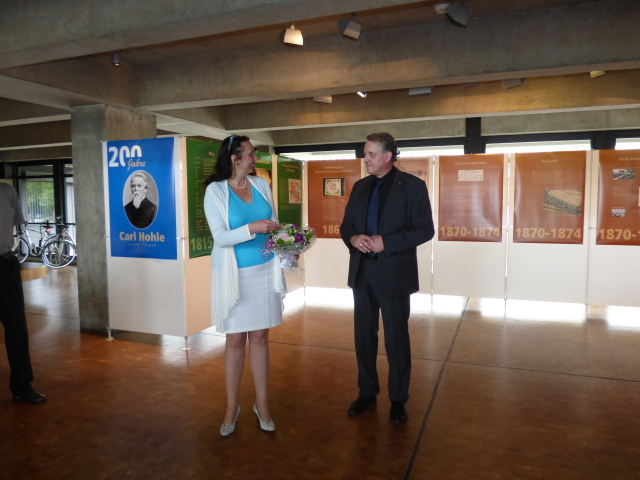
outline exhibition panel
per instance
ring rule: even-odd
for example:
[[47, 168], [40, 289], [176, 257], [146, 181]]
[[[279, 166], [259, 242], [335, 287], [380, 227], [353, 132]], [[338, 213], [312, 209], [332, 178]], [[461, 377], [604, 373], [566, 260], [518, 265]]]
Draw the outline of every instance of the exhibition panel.
[[637, 289], [640, 284], [640, 249], [637, 245], [640, 237], [640, 192], [639, 183], [640, 150], [609, 150], [595, 152], [592, 168], [592, 190], [599, 193], [592, 196], [591, 200], [589, 269], [587, 302], [590, 304], [640, 307], [640, 296]]
[[503, 209], [504, 155], [468, 155], [460, 156], [440, 157], [438, 161], [439, 181], [438, 210], [438, 229], [437, 233], [439, 241], [488, 242], [502, 242]]
[[298, 225], [303, 225], [302, 217], [303, 213], [302, 208], [303, 190], [302, 183], [303, 163], [299, 161], [278, 156], [277, 159], [277, 169], [278, 181], [277, 190], [278, 218], [281, 223], [290, 223]]
[[203, 141], [187, 138], [181, 155], [186, 158], [186, 178], [188, 233], [189, 258], [209, 255], [213, 246], [213, 239], [206, 220], [203, 207], [204, 197], [204, 179], [214, 172], [216, 159], [220, 148], [220, 143]]
[[[640, 237], [640, 186], [634, 163], [640, 159], [640, 151], [572, 151], [535, 153], [455, 155], [398, 160], [398, 168], [427, 181], [436, 227], [436, 238], [418, 248], [420, 293], [476, 297], [633, 306], [640, 306], [635, 287], [640, 281], [635, 265], [640, 259], [636, 246]], [[202, 208], [204, 178], [214, 170], [218, 143], [186, 139], [163, 138], [104, 143], [104, 166], [110, 182], [105, 192], [108, 206], [109, 288], [111, 328], [169, 335], [188, 336], [210, 327], [209, 315], [210, 251], [213, 243]], [[269, 177], [282, 222], [314, 226], [319, 238], [314, 249], [301, 256], [304, 273], [286, 280], [290, 291], [305, 287], [346, 288], [349, 253], [338, 233], [345, 205], [354, 183], [365, 176], [361, 159], [303, 161], [261, 153], [259, 175]]]
[[586, 218], [584, 198], [591, 196], [591, 189], [586, 187], [587, 165], [591, 156], [589, 152], [572, 152], [519, 153], [512, 156], [509, 201], [510, 209], [506, 299], [512, 299], [586, 303], [588, 260], [588, 244], [584, 240]]
[[513, 239], [514, 243], [584, 244], [584, 211], [586, 160], [586, 152], [517, 153], [513, 162], [515, 171], [514, 184], [514, 202]]
[[326, 238], [340, 238], [339, 228], [342, 221], [349, 196], [354, 183], [362, 177], [362, 161], [358, 159], [348, 160], [314, 161], [306, 162], [308, 173], [309, 211], [308, 210], [309, 226], [315, 229], [319, 239]]
[[437, 294], [497, 298], [505, 298], [506, 229], [506, 203], [504, 197], [506, 186], [507, 156], [495, 155], [459, 155], [438, 157], [435, 163], [435, 177], [438, 181], [434, 185], [436, 236], [433, 242], [433, 293]]

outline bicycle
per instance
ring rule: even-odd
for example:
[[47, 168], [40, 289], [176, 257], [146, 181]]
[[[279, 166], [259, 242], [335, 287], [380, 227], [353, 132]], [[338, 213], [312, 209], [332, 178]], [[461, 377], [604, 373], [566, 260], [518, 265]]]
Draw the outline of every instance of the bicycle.
[[61, 268], [70, 264], [76, 258], [77, 254], [76, 243], [72, 236], [68, 230], [68, 225], [62, 222], [62, 217], [56, 217], [56, 233], [48, 238], [41, 251], [41, 257], [44, 264], [51, 268]]
[[23, 263], [30, 255], [35, 256], [41, 256], [43, 250], [48, 240], [54, 236], [50, 233], [52, 224], [48, 221], [40, 225], [40, 238], [37, 245], [33, 243], [29, 234], [28, 224], [26, 223], [17, 227], [17, 232], [14, 236], [14, 246], [13, 250], [17, 253], [17, 257], [20, 263]]
[[61, 268], [70, 264], [76, 258], [77, 254], [75, 241], [68, 230], [68, 226], [62, 222], [62, 217], [56, 217], [56, 227], [57, 233], [53, 234], [51, 232], [52, 224], [48, 221], [40, 226], [40, 231], [41, 237], [37, 245], [31, 240], [29, 233], [28, 224], [21, 225], [17, 227], [17, 232], [14, 238], [14, 249], [17, 253], [17, 258], [21, 264], [30, 256], [39, 256], [44, 264], [51, 268]]

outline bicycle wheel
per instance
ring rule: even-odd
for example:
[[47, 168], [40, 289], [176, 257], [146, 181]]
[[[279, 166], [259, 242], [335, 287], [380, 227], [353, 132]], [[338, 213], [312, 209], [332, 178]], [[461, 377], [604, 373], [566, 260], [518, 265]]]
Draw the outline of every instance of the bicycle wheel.
[[29, 256], [29, 246], [26, 240], [20, 237], [16, 239], [16, 242], [14, 250], [17, 252], [17, 257], [20, 263], [23, 263]]
[[51, 268], [60, 268], [68, 265], [76, 258], [76, 249], [74, 244], [68, 240], [60, 238], [53, 238], [46, 243], [42, 250], [41, 257], [44, 264]]

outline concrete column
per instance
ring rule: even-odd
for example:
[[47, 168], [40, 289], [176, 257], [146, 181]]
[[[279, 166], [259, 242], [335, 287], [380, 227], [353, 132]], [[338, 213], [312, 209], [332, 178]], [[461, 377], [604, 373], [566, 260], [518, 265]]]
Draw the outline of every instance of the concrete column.
[[79, 247], [77, 265], [80, 324], [81, 331], [89, 333], [105, 334], [109, 323], [106, 255], [104, 186], [106, 181], [103, 174], [102, 141], [156, 137], [156, 115], [139, 113], [131, 110], [103, 105], [93, 105], [73, 108], [71, 117], [72, 143], [72, 156], [74, 168], [75, 205], [77, 229], [77, 239]]

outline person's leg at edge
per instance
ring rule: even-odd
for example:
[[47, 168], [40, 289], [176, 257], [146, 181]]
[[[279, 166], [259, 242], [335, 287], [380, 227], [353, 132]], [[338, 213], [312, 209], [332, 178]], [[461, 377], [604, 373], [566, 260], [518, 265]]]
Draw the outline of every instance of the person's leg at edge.
[[0, 313], [0, 321], [5, 329], [5, 342], [10, 368], [10, 389], [14, 395], [18, 395], [27, 390], [31, 390], [31, 384], [33, 377], [29, 351], [29, 343], [22, 285], [20, 274], [20, 265], [16, 257], [8, 259], [1, 260], [0, 270], [0, 303], [2, 307]]
[[231, 333], [226, 335], [225, 352], [225, 378], [227, 398], [227, 406], [224, 421], [224, 425], [232, 425], [236, 417], [239, 400], [239, 390], [245, 359], [245, 352], [247, 337], [247, 332], [241, 332], [239, 333]]
[[256, 404], [261, 417], [264, 422], [268, 422], [272, 420], [270, 413], [268, 401], [268, 386], [269, 364], [269, 349], [268, 340], [269, 328], [249, 332], [249, 349], [250, 363], [252, 371], [256, 393]]
[[385, 345], [389, 367], [388, 387], [390, 400], [406, 403], [409, 397], [409, 387], [411, 371], [411, 354], [408, 324], [410, 313], [410, 296], [388, 299], [381, 306], [385, 336]]
[[370, 285], [364, 278], [364, 274], [360, 270], [356, 279], [356, 284], [353, 290], [354, 300], [354, 331], [356, 355], [358, 366], [358, 377], [359, 397], [373, 397], [378, 395], [380, 390], [376, 364], [378, 349], [379, 311], [379, 305]]

